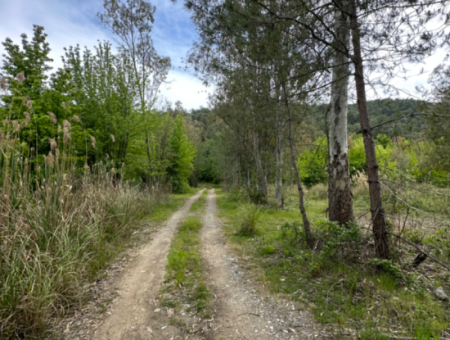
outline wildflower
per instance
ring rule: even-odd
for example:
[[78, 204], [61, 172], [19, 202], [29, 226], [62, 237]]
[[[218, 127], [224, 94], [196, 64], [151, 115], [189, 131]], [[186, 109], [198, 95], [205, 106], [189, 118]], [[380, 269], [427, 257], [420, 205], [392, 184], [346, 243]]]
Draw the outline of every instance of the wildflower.
[[113, 144], [115, 141], [115, 137], [112, 133], [111, 135], [111, 137]]
[[17, 120], [15, 120], [11, 123], [13, 123], [13, 127], [15, 131], [18, 130], [19, 130], [19, 124]]
[[6, 91], [7, 87], [7, 82], [6, 78], [3, 77], [0, 81], [0, 88], [5, 91]]
[[81, 123], [81, 119], [76, 115], [73, 115], [73, 118], [76, 122]]
[[7, 127], [5, 126], [8, 125], [9, 121], [6, 117], [3, 121], [3, 126]]
[[51, 119], [53, 123], [54, 124], [58, 123], [57, 122], [57, 119], [54, 113], [50, 112], [47, 112]]
[[57, 144], [54, 138], [50, 138], [49, 141], [51, 149], [52, 150], [56, 148], [57, 148]]
[[58, 159], [60, 156], [60, 151], [57, 147], [55, 150], [55, 154]]
[[31, 111], [32, 107], [32, 103], [31, 100], [28, 100], [27, 102], [27, 106]]
[[18, 73], [16, 77], [19, 82], [21, 83], [23, 82], [25, 78], [24, 76], [24, 72], [23, 71], [19, 73]]
[[90, 137], [92, 146], [95, 150], [96, 146], [96, 141], [95, 137], [91, 136]]
[[117, 169], [113, 168], [112, 167], [111, 172], [114, 176], [116, 174], [116, 170]]
[[88, 172], [90, 171], [90, 168], [87, 163], [85, 163], [84, 168], [85, 171]]

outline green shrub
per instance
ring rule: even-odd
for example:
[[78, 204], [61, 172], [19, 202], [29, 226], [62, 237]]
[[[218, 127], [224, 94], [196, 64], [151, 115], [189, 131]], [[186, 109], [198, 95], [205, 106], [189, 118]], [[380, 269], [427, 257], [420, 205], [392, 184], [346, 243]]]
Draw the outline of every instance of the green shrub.
[[256, 205], [252, 204], [245, 204], [240, 210], [239, 214], [240, 218], [240, 228], [237, 234], [248, 236], [256, 234], [257, 226], [258, 221], [261, 219], [261, 215], [260, 211]]
[[358, 254], [361, 244], [361, 235], [359, 227], [356, 223], [350, 223], [345, 227], [340, 226], [337, 222], [327, 221], [316, 223], [316, 229], [317, 227], [323, 239], [323, 245], [320, 257], [324, 259], [334, 258], [340, 252], [342, 258], [353, 257]]
[[305, 241], [306, 237], [303, 229], [301, 224], [297, 222], [289, 223], [290, 222], [286, 222], [280, 226], [282, 227], [281, 228], [282, 238], [288, 239], [292, 244], [297, 244]]

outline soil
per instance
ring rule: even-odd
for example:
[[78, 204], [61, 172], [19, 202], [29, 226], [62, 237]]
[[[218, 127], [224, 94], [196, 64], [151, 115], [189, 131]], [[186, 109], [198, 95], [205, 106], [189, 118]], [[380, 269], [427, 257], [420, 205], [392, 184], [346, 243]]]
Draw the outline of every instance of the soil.
[[206, 212], [201, 233], [202, 247], [202, 255], [206, 265], [207, 276], [209, 280], [209, 285], [215, 296], [213, 303], [216, 307], [214, 339], [246, 339], [250, 340], [281, 339], [319, 339], [319, 331], [314, 329], [314, 323], [306, 311], [299, 310], [299, 306], [291, 301], [287, 301], [280, 298], [276, 299], [251, 281], [241, 267], [238, 260], [234, 258], [227, 247], [220, 227], [221, 223], [216, 216], [216, 196], [214, 190], [210, 190], [208, 194]]
[[92, 339], [110, 340], [153, 339], [152, 335], [154, 326], [152, 322], [159, 311], [157, 298], [161, 284], [164, 278], [168, 254], [171, 242], [181, 221], [186, 217], [192, 204], [196, 201], [203, 192], [202, 190], [187, 200], [185, 205], [174, 214], [167, 222], [165, 226], [154, 236], [153, 240], [140, 250], [137, 256], [127, 269], [122, 274], [117, 283], [119, 297], [110, 307], [106, 318], [93, 333]]
[[163, 283], [170, 245], [180, 223], [188, 215], [190, 207], [202, 195], [203, 189], [190, 198], [182, 208], [178, 210], [154, 236], [152, 240], [138, 250], [132, 260], [112, 265], [112, 276], [97, 284], [97, 295], [113, 302], [104, 305], [104, 313], [100, 314], [87, 311], [76, 316], [66, 322], [63, 338], [78, 340], [82, 339], [103, 340], [178, 340], [241, 339], [245, 340], [292, 339], [321, 339], [323, 334], [315, 324], [310, 314], [294, 302], [286, 300], [269, 293], [246, 272], [243, 266], [245, 259], [239, 259], [226, 245], [219, 220], [216, 216], [216, 196], [213, 188], [208, 193], [206, 211], [203, 217], [203, 226], [200, 233], [201, 243], [201, 251], [204, 267], [206, 283], [214, 297], [211, 302], [213, 311], [211, 319], [203, 319], [194, 313], [183, 313], [174, 316], [174, 309], [162, 307], [158, 298], [164, 289]]

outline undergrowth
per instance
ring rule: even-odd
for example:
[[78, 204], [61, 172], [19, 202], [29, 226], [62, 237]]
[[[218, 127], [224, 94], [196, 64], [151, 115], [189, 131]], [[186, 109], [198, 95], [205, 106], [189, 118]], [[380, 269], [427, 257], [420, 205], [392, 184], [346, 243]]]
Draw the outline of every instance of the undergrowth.
[[[90, 147], [87, 143], [89, 132], [83, 129], [85, 137], [81, 142], [86, 147], [86, 159], [75, 152], [73, 146], [72, 124], [83, 130], [81, 118], [70, 114], [64, 102], [65, 118], [61, 123], [51, 111], [46, 117], [38, 117], [33, 110], [33, 102], [14, 92], [8, 115], [0, 129], [0, 339], [34, 339], [51, 337], [53, 326], [57, 325], [60, 319], [85, 303], [89, 297], [89, 290], [85, 289], [87, 283], [96, 279], [100, 271], [116, 257], [127, 245], [133, 232], [147, 222], [144, 218], [153, 212], [153, 221], [159, 221], [166, 218], [180, 202], [165, 199], [163, 185], [159, 189], [123, 182], [122, 163], [109, 158], [101, 162], [86, 164], [88, 152], [96, 153], [95, 137], [89, 136]], [[37, 119], [46, 120], [52, 128], [47, 135], [41, 135], [37, 123]], [[29, 132], [40, 142], [21, 138]], [[22, 119], [17, 117], [24, 107], [27, 111]], [[38, 150], [39, 145], [47, 153], [45, 157]]]
[[400, 263], [393, 261], [370, 260], [373, 255], [373, 245], [362, 233], [358, 225], [351, 225], [347, 228], [341, 228], [336, 224], [326, 220], [322, 209], [326, 196], [321, 194], [310, 194], [307, 208], [312, 222], [317, 244], [314, 251], [307, 248], [301, 224], [301, 215], [293, 209], [283, 211], [269, 205], [254, 207], [253, 211], [258, 208], [261, 216], [257, 226], [257, 232], [249, 236], [239, 232], [243, 219], [241, 206], [249, 200], [245, 195], [229, 194], [218, 191], [217, 200], [221, 216], [224, 222], [224, 231], [231, 246], [244, 257], [256, 265], [256, 270], [252, 269], [255, 277], [269, 287], [271, 291], [304, 303], [311, 311], [318, 323], [323, 324], [330, 334], [330, 338], [389, 339], [393, 337], [411, 337], [415, 339], [428, 339], [449, 329], [449, 306], [435, 297], [432, 291], [444, 282], [437, 279], [433, 280], [412, 269], [410, 262]]

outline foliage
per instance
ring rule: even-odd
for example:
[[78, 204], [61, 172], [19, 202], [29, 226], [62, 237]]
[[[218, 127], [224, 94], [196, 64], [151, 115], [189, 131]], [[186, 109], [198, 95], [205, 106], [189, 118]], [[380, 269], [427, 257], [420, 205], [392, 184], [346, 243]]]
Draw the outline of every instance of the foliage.
[[195, 156], [195, 150], [192, 143], [188, 140], [184, 126], [183, 118], [180, 116], [175, 119], [173, 130], [169, 142], [169, 150], [170, 154], [169, 159], [169, 164], [167, 170], [168, 176], [170, 177], [174, 192], [181, 193], [186, 192], [189, 187], [188, 179], [193, 166], [192, 162]]
[[[434, 298], [432, 290], [427, 289], [435, 284], [421, 275], [408, 274], [394, 261], [389, 261], [387, 271], [380, 270], [375, 266], [366, 265], [360, 261], [370, 248], [364, 240], [363, 230], [353, 224], [349, 229], [340, 227], [323, 219], [323, 213], [320, 217], [315, 213], [324, 209], [320, 201], [312, 201], [306, 206], [314, 224], [313, 232], [319, 241], [316, 250], [311, 251], [301, 242], [294, 242], [294, 226], [298, 227], [298, 213], [292, 209], [293, 204], [284, 210], [276, 210], [268, 206], [260, 207], [262, 219], [258, 226], [258, 233], [249, 238], [235, 233], [241, 222], [239, 212], [244, 198], [237, 200], [236, 196], [218, 192], [219, 215], [224, 219], [224, 230], [229, 246], [248, 261], [248, 275], [262, 281], [272, 293], [280, 293], [286, 298], [296, 301], [310, 309], [316, 321], [324, 326], [329, 332], [329, 339], [351, 338], [372, 339], [388, 339], [394, 333], [396, 337], [420, 334], [438, 334], [448, 327], [448, 310], [445, 304]], [[397, 279], [398, 273], [406, 279]], [[446, 282], [443, 276], [438, 281]]]
[[303, 230], [298, 222], [288, 223], [290, 222], [286, 222], [281, 225], [281, 234], [283, 238], [289, 239], [292, 244], [297, 244], [306, 240]]
[[316, 140], [314, 147], [305, 148], [298, 159], [298, 166], [300, 174], [301, 179], [303, 183], [308, 186], [319, 183], [322, 183], [326, 181], [328, 177], [327, 172], [328, 161], [327, 142], [326, 138], [323, 137]]
[[257, 206], [253, 204], [246, 204], [242, 206], [239, 213], [240, 217], [240, 227], [238, 233], [242, 235], [250, 236], [255, 234], [257, 230], [257, 226], [258, 222], [261, 218], [261, 214]]

